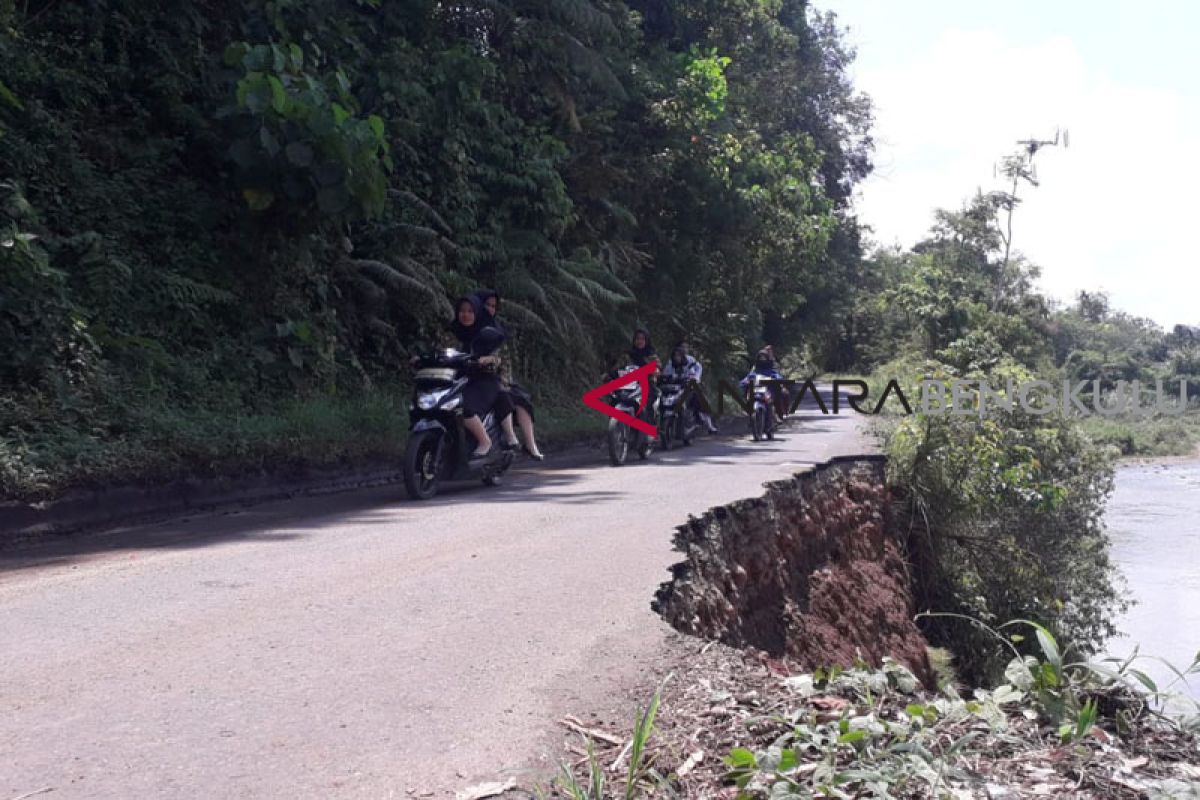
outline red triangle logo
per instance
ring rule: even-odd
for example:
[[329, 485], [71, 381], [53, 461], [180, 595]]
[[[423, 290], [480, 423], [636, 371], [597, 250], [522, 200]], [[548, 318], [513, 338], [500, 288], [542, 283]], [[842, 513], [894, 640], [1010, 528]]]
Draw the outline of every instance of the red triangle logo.
[[656, 426], [604, 403], [601, 398], [618, 388], [636, 382], [641, 389], [641, 404], [638, 410], [639, 415], [644, 408], [649, 395], [649, 378], [657, 369], [657, 362], [653, 360], [642, 367], [592, 389], [584, 394], [582, 400], [586, 406], [652, 437], [658, 436]]

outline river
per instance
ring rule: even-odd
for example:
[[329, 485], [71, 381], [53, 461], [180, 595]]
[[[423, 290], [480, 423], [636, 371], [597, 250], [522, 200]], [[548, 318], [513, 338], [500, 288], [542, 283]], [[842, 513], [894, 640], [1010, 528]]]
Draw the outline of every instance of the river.
[[[1141, 653], [1162, 658], [1184, 671], [1200, 651], [1200, 461], [1167, 463], [1122, 465], [1117, 471], [1115, 489], [1107, 505], [1106, 520], [1112, 540], [1114, 560], [1125, 574], [1130, 592], [1136, 603], [1117, 623], [1124, 635], [1111, 640], [1107, 649], [1111, 655], [1126, 656], [1138, 643]], [[1150, 660], [1142, 660], [1139, 666], [1161, 686], [1175, 677], [1168, 667]], [[1200, 700], [1200, 674], [1189, 676], [1190, 687], [1176, 686]]]

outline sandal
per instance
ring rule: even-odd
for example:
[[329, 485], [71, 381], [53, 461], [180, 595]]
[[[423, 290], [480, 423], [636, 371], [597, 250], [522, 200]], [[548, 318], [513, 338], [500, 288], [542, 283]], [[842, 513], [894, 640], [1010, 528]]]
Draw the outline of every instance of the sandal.
[[526, 445], [522, 443], [521, 448], [527, 456], [528, 455], [532, 460], [539, 461], [545, 461], [545, 455], [539, 452], [535, 453]]

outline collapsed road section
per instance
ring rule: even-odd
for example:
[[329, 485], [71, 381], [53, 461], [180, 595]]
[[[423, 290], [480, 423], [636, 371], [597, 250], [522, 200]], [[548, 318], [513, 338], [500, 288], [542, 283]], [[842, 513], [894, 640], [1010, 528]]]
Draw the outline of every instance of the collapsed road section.
[[754, 647], [809, 667], [853, 663], [858, 657], [876, 666], [888, 654], [907, 666], [928, 685], [934, 681], [925, 641], [915, 625], [910, 578], [902, 543], [894, 527], [883, 456], [856, 456], [833, 459], [787, 479], [769, 482], [763, 495], [713, 508], [676, 529], [675, 544], [685, 558], [672, 568], [673, 579], [661, 586], [652, 605], [676, 630], [736, 647]]

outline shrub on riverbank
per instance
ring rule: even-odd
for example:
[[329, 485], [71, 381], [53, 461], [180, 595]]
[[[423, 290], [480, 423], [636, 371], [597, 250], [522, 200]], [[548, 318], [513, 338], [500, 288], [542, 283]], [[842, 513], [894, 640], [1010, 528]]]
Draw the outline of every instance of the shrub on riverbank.
[[1160, 416], [1147, 419], [1113, 419], [1095, 416], [1086, 418], [1081, 422], [1082, 429], [1097, 445], [1113, 447], [1123, 457], [1169, 457], [1194, 455], [1200, 445], [1200, 410], [1191, 410], [1182, 416]]
[[[891, 415], [880, 422], [889, 462], [889, 480], [899, 495], [903, 530], [907, 531], [908, 556], [914, 568], [913, 591], [918, 609], [962, 614], [988, 622], [1018, 618], [1041, 619], [1056, 633], [1092, 653], [1115, 632], [1112, 622], [1125, 606], [1120, 576], [1109, 555], [1109, 541], [1103, 526], [1104, 503], [1113, 486], [1112, 453], [1095, 446], [1076, 420], [1055, 412], [1043, 415], [996, 410], [985, 417], [947, 413], [925, 414], [914, 404], [915, 415]], [[993, 679], [1002, 671], [1006, 658], [978, 629], [950, 618], [929, 618], [922, 629], [932, 644], [953, 650], [960, 672], [971, 681]], [[917, 398], [919, 380], [979, 379], [1003, 386], [1008, 379], [1018, 384], [1036, 377], [1029, 369], [1006, 359], [987, 372], [962, 373], [936, 361], [899, 361], [872, 376], [872, 394], [880, 393], [887, 380], [895, 376], [910, 398]]]

